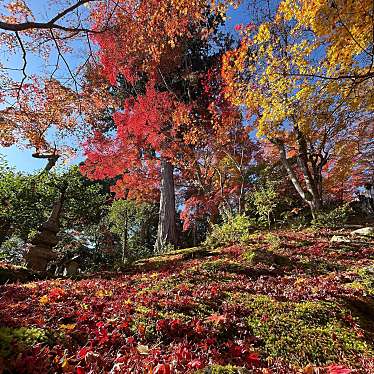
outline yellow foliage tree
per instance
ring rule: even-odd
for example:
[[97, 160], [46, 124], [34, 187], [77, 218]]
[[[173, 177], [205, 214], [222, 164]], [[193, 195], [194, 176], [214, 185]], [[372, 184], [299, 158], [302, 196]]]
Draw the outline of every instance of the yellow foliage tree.
[[[343, 160], [354, 160], [360, 151], [354, 139], [360, 127], [365, 126], [367, 134], [373, 126], [372, 116], [373, 102], [373, 16], [372, 3], [368, 1], [361, 2], [341, 0], [332, 1], [322, 0], [285, 0], [279, 2], [273, 13], [263, 17], [257, 26], [250, 25], [241, 30], [241, 41], [239, 47], [226, 53], [223, 59], [223, 75], [226, 82], [225, 93], [237, 105], [245, 105], [260, 137], [272, 142], [278, 149], [281, 161], [298, 193], [310, 207], [313, 215], [322, 207], [323, 176], [326, 164], [342, 155]], [[346, 168], [353, 168], [352, 162], [346, 162]]]

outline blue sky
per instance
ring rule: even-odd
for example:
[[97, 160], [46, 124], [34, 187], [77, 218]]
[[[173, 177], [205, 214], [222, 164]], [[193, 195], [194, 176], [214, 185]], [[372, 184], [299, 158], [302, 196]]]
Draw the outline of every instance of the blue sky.
[[[5, 148], [0, 146], [0, 154], [3, 155], [10, 165], [20, 171], [29, 172], [43, 168], [47, 164], [45, 160], [36, 159], [31, 156], [33, 151], [28, 149], [27, 149], [14, 146]], [[248, 14], [246, 1], [244, 1], [242, 5], [236, 10], [231, 9], [229, 13], [229, 17], [226, 23], [226, 28], [233, 31], [235, 24], [248, 23]], [[45, 3], [39, 0], [31, 0], [26, 2], [33, 11], [38, 21], [43, 21], [49, 19], [56, 9], [52, 7], [49, 11], [45, 6]], [[28, 73], [44, 71], [45, 69], [45, 62], [38, 57], [30, 55], [28, 58]], [[8, 59], [8, 65], [17, 66], [21, 66], [21, 62], [20, 55], [9, 58], [9, 53], [0, 50], [0, 61], [3, 62]], [[75, 54], [65, 56], [68, 62], [73, 66], [80, 63], [81, 59]], [[71, 161], [71, 163], [77, 163], [83, 160], [80, 156]], [[62, 69], [61, 72], [62, 75], [66, 74], [66, 70]], [[77, 49], [79, 49], [80, 45], [76, 45]], [[50, 63], [54, 63], [52, 59]], [[14, 75], [15, 79], [18, 75]], [[51, 136], [53, 137], [53, 132]]]

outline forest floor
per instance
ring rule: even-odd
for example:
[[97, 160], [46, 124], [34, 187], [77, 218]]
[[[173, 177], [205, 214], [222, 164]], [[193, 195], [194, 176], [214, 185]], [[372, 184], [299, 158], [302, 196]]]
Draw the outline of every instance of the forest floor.
[[[137, 262], [124, 274], [100, 273], [81, 280], [61, 279], [0, 286], [0, 372], [9, 373], [138, 373], [157, 374], [180, 373], [327, 373], [331, 374], [374, 373], [374, 241], [366, 237], [350, 238], [347, 232], [334, 233], [326, 228], [316, 231], [278, 231], [250, 235], [248, 243], [215, 249], [193, 248]], [[347, 236], [344, 242], [331, 242], [333, 234]]]

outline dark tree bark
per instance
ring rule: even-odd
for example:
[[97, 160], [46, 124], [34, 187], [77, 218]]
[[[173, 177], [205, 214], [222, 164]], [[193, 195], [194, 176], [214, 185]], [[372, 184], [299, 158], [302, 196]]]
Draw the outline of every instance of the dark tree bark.
[[122, 263], [125, 263], [126, 259], [128, 260], [129, 259], [128, 240], [128, 223], [129, 221], [128, 212], [126, 211], [124, 226], [124, 230], [122, 236]]
[[79, 26], [73, 27], [68, 27], [60, 25], [56, 23], [65, 17], [65, 16], [74, 12], [80, 7], [87, 3], [97, 1], [95, 0], [80, 0], [63, 10], [54, 16], [53, 18], [46, 22], [37, 22], [31, 21], [16, 23], [12, 23], [0, 21], [0, 30], [15, 32], [19, 32], [31, 30], [35, 29], [48, 30], [54, 29], [71, 32], [88, 32], [95, 33], [95, 30], [86, 29]]
[[176, 225], [175, 198], [175, 192], [173, 172], [173, 165], [165, 159], [161, 159], [161, 179], [159, 219], [157, 237], [155, 245], [155, 252], [158, 253], [165, 251], [166, 246], [169, 245], [175, 246], [177, 244]]
[[0, 220], [0, 246], [6, 241], [9, 236], [9, 234], [11, 230], [11, 222], [7, 220], [3, 219], [5, 220]]

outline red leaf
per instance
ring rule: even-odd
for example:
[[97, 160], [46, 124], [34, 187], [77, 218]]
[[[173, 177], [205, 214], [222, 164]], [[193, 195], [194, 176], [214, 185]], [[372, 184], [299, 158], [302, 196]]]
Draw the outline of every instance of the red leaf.
[[153, 373], [154, 374], [170, 374], [170, 365], [166, 364], [159, 364], [154, 368]]
[[260, 358], [259, 354], [255, 352], [252, 352], [247, 354], [246, 359], [247, 363], [251, 364], [256, 366], [260, 364]]
[[187, 366], [188, 368], [197, 369], [201, 369], [205, 366], [204, 365], [201, 360], [197, 359], [193, 359], [195, 360], [190, 361]]
[[206, 318], [207, 321], [215, 323], [217, 325], [222, 322], [223, 324], [226, 320], [226, 318], [225, 316], [216, 314], [212, 314], [212, 315]]
[[89, 351], [90, 351], [90, 348], [86, 347], [84, 347], [80, 349], [78, 353], [78, 358], [84, 359]]
[[352, 372], [350, 369], [345, 367], [341, 365], [331, 365], [327, 367], [328, 371], [328, 374], [348, 374]]

